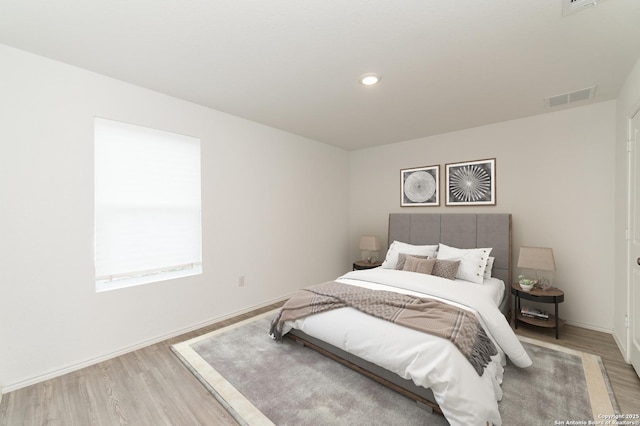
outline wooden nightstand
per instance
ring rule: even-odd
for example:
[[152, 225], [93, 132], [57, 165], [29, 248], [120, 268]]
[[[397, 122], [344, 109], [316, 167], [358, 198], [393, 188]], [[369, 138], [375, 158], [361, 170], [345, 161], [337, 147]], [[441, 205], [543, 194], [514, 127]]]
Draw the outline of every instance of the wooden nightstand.
[[[555, 338], [559, 339], [559, 327], [558, 304], [564, 301], [564, 292], [556, 288], [552, 288], [545, 290], [537, 289], [533, 289], [529, 292], [524, 292], [518, 283], [512, 284], [511, 292], [515, 297], [515, 310], [514, 323], [516, 330], [518, 327], [518, 323], [522, 322], [536, 326], [548, 328], [555, 328]], [[542, 303], [553, 303], [555, 308], [555, 314], [549, 314], [548, 320], [544, 320], [522, 316], [521, 309], [521, 299], [529, 300]]]
[[353, 270], [358, 270], [371, 269], [379, 266], [383, 263], [381, 262], [377, 262], [371, 263], [364, 261], [357, 261], [353, 263]]

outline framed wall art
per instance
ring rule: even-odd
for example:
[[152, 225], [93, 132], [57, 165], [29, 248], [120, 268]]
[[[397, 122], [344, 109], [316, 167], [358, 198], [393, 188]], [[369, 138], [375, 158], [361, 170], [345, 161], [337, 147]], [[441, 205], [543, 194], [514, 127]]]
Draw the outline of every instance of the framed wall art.
[[467, 206], [490, 205], [496, 205], [496, 196], [495, 173], [496, 159], [490, 159], [448, 164], [445, 165], [446, 181], [446, 206]]
[[440, 206], [439, 178], [440, 172], [440, 166], [437, 165], [406, 169], [400, 170], [401, 180], [401, 207], [416, 206]]

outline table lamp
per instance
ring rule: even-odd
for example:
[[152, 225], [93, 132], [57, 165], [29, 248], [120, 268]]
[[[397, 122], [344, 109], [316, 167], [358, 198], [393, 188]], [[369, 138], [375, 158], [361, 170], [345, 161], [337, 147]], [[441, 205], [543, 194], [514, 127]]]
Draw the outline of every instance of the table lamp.
[[359, 246], [362, 256], [362, 260], [370, 263], [375, 263], [378, 259], [378, 252], [381, 248], [379, 239], [375, 236], [365, 235], [367, 236], [361, 236]]
[[543, 276], [539, 277], [539, 271], [555, 271], [556, 269], [553, 252], [552, 248], [540, 247], [528, 247], [524, 246], [520, 248], [518, 262], [517, 266], [520, 268], [536, 270], [537, 287], [545, 290], [551, 287], [550, 280]]

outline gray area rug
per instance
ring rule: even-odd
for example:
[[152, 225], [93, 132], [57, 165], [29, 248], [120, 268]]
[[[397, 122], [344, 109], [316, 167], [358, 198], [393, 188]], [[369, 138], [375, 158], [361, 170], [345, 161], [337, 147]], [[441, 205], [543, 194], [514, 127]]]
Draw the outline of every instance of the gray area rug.
[[[275, 311], [248, 320], [175, 345], [171, 348], [181, 360], [234, 417], [240, 424], [257, 425], [448, 425], [445, 418], [356, 372], [288, 339], [279, 344], [270, 339], [267, 332]], [[551, 425], [557, 422], [597, 420], [598, 414], [613, 414], [619, 412], [600, 357], [529, 339], [520, 338], [535, 364], [525, 370], [507, 364], [503, 386], [504, 396], [499, 405], [504, 425]]]

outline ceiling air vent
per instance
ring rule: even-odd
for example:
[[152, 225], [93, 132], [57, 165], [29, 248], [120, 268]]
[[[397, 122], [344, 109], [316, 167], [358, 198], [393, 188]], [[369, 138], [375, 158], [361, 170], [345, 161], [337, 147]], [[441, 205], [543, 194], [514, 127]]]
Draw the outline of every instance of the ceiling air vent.
[[587, 8], [596, 6], [598, 2], [604, 0], [562, 0], [563, 8], [563, 16], [567, 16], [579, 11], [583, 10]]
[[558, 95], [546, 98], [545, 100], [545, 104], [547, 108], [552, 108], [564, 105], [575, 102], [583, 101], [593, 99], [596, 90], [596, 86], [586, 88], [582, 89], [568, 93]]

